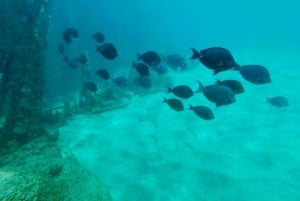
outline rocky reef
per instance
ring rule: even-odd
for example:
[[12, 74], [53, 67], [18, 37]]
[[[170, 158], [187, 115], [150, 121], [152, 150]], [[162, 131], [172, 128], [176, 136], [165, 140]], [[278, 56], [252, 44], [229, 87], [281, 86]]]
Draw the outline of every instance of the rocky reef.
[[5, 154], [1, 156], [0, 171], [0, 200], [7, 201], [13, 201], [17, 200], [24, 201], [61, 201], [63, 200], [68, 201], [79, 200], [90, 201], [111, 201], [112, 199], [108, 188], [97, 178], [79, 165], [74, 157], [70, 155], [62, 157], [61, 153], [55, 142], [49, 141], [49, 138], [41, 137], [27, 144], [21, 148], [9, 154]]

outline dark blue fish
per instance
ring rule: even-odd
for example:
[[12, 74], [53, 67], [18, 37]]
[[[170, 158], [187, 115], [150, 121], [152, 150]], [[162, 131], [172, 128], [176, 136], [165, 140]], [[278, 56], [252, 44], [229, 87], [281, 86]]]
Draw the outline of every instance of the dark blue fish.
[[152, 86], [152, 82], [150, 76], [139, 76], [138, 75], [137, 80], [140, 86], [142, 86], [144, 88], [151, 88]]
[[189, 109], [193, 111], [197, 116], [205, 120], [209, 120], [214, 119], [214, 115], [210, 108], [209, 108], [205, 106], [195, 106], [189, 105]]
[[105, 80], [109, 80], [110, 79], [110, 75], [108, 71], [105, 69], [100, 69], [96, 71], [96, 74], [101, 77], [101, 78]]
[[178, 99], [174, 98], [169, 98], [171, 99], [164, 98], [163, 102], [168, 104], [169, 106], [169, 107], [178, 112], [183, 111], [184, 109], [183, 103]]
[[244, 79], [254, 84], [266, 84], [271, 82], [271, 79], [270, 74], [266, 67], [265, 67], [261, 65], [243, 65], [239, 68], [237, 68]]
[[229, 50], [226, 49], [221, 47], [211, 47], [213, 48], [209, 48], [202, 50], [199, 53], [196, 49], [192, 48], [193, 54], [191, 58], [189, 59], [199, 59], [199, 60], [202, 64], [208, 68], [213, 70], [214, 71], [214, 75], [218, 74], [220, 72], [235, 68], [239, 66], [235, 61], [234, 57], [232, 55]]
[[90, 81], [84, 83], [84, 87], [90, 91], [91, 92], [96, 92], [98, 90], [97, 86], [94, 82]]
[[175, 96], [186, 99], [191, 97], [195, 94], [194, 93], [190, 87], [186, 85], [180, 85], [176, 86], [172, 88], [168, 87], [168, 89], [167, 93], [173, 93]]
[[71, 27], [69, 28], [67, 28], [63, 33], [63, 40], [68, 44], [70, 44], [71, 43], [73, 38], [77, 38], [79, 37], [79, 33], [78, 32], [75, 28]]
[[279, 107], [287, 107], [289, 104], [287, 98], [286, 98], [282, 96], [274, 96], [276, 97], [269, 98], [268, 97], [266, 102], [270, 103], [272, 106]]
[[161, 61], [161, 58], [157, 52], [153, 51], [148, 51], [142, 54], [137, 54], [139, 60], [141, 60], [145, 63], [150, 66], [154, 66], [158, 65]]
[[140, 74], [138, 75], [144, 76], [148, 76], [150, 75], [149, 68], [145, 63], [140, 63], [142, 62], [136, 63], [134, 61], [132, 66], [136, 69], [136, 71]]
[[105, 39], [104, 35], [102, 34], [104, 33], [99, 32], [95, 32], [97, 33], [92, 34], [92, 38], [98, 42], [99, 43], [103, 43]]
[[111, 60], [115, 59], [118, 55], [117, 49], [115, 47], [112, 43], [103, 43], [102, 45], [98, 46], [96, 46], [96, 51], [100, 53], [103, 57], [109, 60]]
[[128, 81], [124, 76], [121, 76], [117, 77], [111, 80], [116, 84], [116, 85], [122, 88], [126, 87], [128, 83]]
[[217, 85], [218, 84], [224, 85], [228, 87], [232, 90], [234, 94], [239, 94], [244, 92], [244, 88], [241, 82], [240, 82], [236, 80], [226, 80], [220, 81], [222, 80], [215, 80], [217, 81]]
[[217, 107], [224, 105], [228, 105], [233, 103], [236, 102], [235, 96], [232, 90], [228, 87], [223, 85], [219, 85], [217, 84], [205, 86], [200, 82], [198, 80], [199, 86], [200, 84], [199, 92], [202, 91], [205, 97], [210, 101], [216, 104]]

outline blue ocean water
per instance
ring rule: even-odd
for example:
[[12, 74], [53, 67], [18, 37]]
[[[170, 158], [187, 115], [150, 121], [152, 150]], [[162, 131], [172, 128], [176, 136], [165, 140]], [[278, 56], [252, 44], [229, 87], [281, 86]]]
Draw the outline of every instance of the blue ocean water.
[[[300, 200], [300, 129], [298, 125], [300, 108], [299, 103], [299, 75], [300, 31], [296, 23], [300, 16], [298, 9], [300, 4], [295, 0], [279, 1], [247, 1], [182, 1], [161, 1], [157, 0], [145, 1], [132, 0], [124, 1], [119, 0], [103, 1], [66, 0], [54, 1], [51, 25], [49, 31], [49, 44], [46, 75], [47, 82], [46, 101], [58, 101], [66, 95], [77, 93], [81, 85], [81, 71], [68, 68], [57, 51], [58, 44], [62, 42], [62, 32], [69, 27], [77, 27], [80, 37], [67, 47], [69, 54], [87, 53], [92, 71], [105, 67], [114, 75], [125, 74], [138, 53], [153, 50], [165, 55], [177, 53], [185, 57], [191, 69], [185, 72], [167, 72], [168, 80], [175, 84], [187, 84], [196, 88], [196, 79], [208, 84], [216, 78], [221, 79], [233, 78], [241, 81], [245, 88], [245, 93], [237, 97], [237, 103], [229, 106], [217, 108], [200, 95], [186, 102], [190, 104], [205, 104], [212, 109], [216, 117], [213, 121], [203, 121], [190, 112], [176, 113], [162, 103], [163, 97], [170, 97], [165, 91], [166, 86], [165, 82], [160, 83], [161, 90], [138, 97], [126, 108], [110, 111], [93, 116], [78, 115], [65, 126], [60, 129], [62, 147], [70, 149], [84, 166], [96, 175], [110, 187], [114, 200], [157, 200], [254, 201], [277, 200], [295, 201]], [[211, 71], [197, 61], [187, 60], [192, 54], [190, 48], [203, 49], [215, 46], [229, 48], [239, 64], [260, 64], [266, 66], [271, 73], [272, 83], [265, 85], [254, 85], [244, 80], [234, 70], [213, 76]], [[91, 38], [91, 34], [97, 31], [103, 32], [107, 41], [111, 41], [116, 45], [120, 56], [114, 61], [106, 61], [96, 51], [95, 42]], [[288, 97], [290, 105], [285, 108], [277, 108], [265, 103], [266, 97], [278, 95]], [[167, 79], [163, 76], [155, 78]]]

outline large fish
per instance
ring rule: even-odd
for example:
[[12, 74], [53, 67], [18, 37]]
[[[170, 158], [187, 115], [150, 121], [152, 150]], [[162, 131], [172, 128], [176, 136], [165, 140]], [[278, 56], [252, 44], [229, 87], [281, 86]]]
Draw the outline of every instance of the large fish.
[[228, 87], [224, 85], [221, 85], [217, 84], [205, 86], [200, 82], [198, 80], [200, 87], [198, 91], [200, 92], [202, 91], [205, 97], [210, 101], [216, 104], [217, 107], [224, 105], [228, 105], [233, 103], [236, 102], [235, 96], [232, 90]]
[[194, 94], [193, 90], [188, 86], [186, 85], [179, 85], [177, 86], [176, 86], [172, 88], [168, 87], [168, 93], [173, 93], [175, 96], [185, 99], [192, 97]]
[[239, 94], [244, 92], [244, 88], [241, 82], [240, 82], [236, 80], [215, 80], [217, 81], [217, 85], [218, 84], [224, 85], [230, 88], [234, 93], [235, 94]]
[[115, 47], [112, 43], [104, 43], [102, 44], [98, 46], [97, 45], [96, 51], [98, 52], [104, 57], [109, 60], [111, 60], [115, 59], [118, 55], [117, 49]]
[[170, 108], [171, 108], [175, 111], [179, 112], [184, 110], [184, 107], [182, 102], [178, 99], [174, 98], [169, 98], [171, 99], [164, 98], [163, 102], [168, 104]]
[[240, 73], [243, 78], [248, 81], [254, 84], [266, 84], [271, 82], [271, 79], [270, 74], [266, 67], [265, 67], [261, 65], [243, 65], [236, 69], [240, 71]]
[[197, 49], [192, 48], [193, 54], [191, 58], [189, 59], [199, 59], [199, 60], [202, 64], [208, 68], [213, 70], [215, 75], [223, 71], [230, 70], [228, 69], [236, 68], [239, 66], [235, 61], [234, 57], [232, 55], [229, 50], [226, 49], [221, 47], [211, 47], [213, 48], [209, 48], [199, 51], [195, 50]]
[[142, 54], [137, 54], [139, 60], [141, 60], [145, 63], [150, 66], [154, 66], [158, 65], [161, 61], [161, 58], [157, 52], [153, 51], [148, 51]]
[[197, 116], [205, 120], [209, 120], [214, 119], [214, 115], [210, 108], [209, 108], [205, 106], [195, 106], [189, 105], [189, 109], [193, 111]]
[[133, 62], [132, 66], [135, 68], [139, 75], [144, 76], [148, 76], [150, 75], [149, 68], [145, 63], [139, 62], [137, 63]]

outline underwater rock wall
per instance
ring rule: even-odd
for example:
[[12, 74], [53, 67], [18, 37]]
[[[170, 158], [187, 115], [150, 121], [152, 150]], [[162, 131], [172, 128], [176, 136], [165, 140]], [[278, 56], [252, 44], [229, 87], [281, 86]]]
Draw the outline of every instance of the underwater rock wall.
[[0, 144], [5, 144], [9, 141], [13, 140], [23, 144], [37, 136], [42, 135], [44, 131], [40, 128], [39, 124], [42, 107], [42, 103], [44, 84], [44, 54], [47, 44], [46, 37], [50, 16], [50, 0], [1, 0], [0, 17], [0, 100], [1, 109], [0, 113], [3, 124], [0, 135]]

